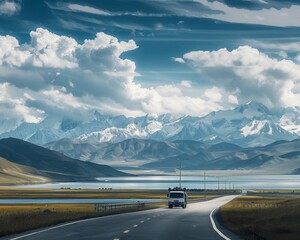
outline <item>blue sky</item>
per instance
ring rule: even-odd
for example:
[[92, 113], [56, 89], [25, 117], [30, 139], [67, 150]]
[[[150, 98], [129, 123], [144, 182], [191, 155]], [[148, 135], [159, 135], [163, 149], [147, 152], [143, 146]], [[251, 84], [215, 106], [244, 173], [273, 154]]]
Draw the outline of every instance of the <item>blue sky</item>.
[[34, 123], [49, 115], [54, 116], [68, 115], [77, 118], [79, 108], [82, 113], [96, 109], [107, 114], [124, 114], [130, 116], [169, 113], [180, 115], [187, 114], [201, 116], [213, 111], [236, 106], [252, 100], [260, 101], [271, 108], [300, 106], [300, 41], [300, 5], [299, 1], [259, 0], [218, 0], [172, 1], [168, 0], [148, 1], [133, 1], [117, 0], [87, 1], [1, 0], [0, 5], [0, 33], [2, 37], [0, 45], [0, 93], [0, 111], [5, 114], [1, 118], [23, 120]]

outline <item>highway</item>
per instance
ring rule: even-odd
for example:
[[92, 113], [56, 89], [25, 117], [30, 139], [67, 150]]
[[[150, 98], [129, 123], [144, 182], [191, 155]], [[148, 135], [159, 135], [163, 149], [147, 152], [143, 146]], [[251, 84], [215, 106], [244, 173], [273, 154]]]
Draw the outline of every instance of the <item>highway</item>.
[[214, 240], [229, 239], [238, 239], [233, 237], [234, 235], [228, 236], [228, 230], [226, 236], [214, 229], [210, 216], [212, 211], [232, 200], [236, 196], [227, 196], [207, 201], [188, 204], [187, 209], [177, 208], [170, 209], [164, 208], [135, 212], [83, 220], [59, 225], [49, 228], [40, 229], [33, 231], [4, 238], [14, 240], [20, 239], [29, 240], [81, 240], [91, 240], [95, 239], [99, 240], [191, 240], [210, 239]]

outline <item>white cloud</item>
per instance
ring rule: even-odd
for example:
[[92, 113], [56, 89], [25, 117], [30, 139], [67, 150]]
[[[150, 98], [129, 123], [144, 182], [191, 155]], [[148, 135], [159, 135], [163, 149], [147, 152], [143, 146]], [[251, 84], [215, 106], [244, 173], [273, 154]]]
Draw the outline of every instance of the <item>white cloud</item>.
[[300, 62], [300, 54], [298, 54], [295, 58], [295, 59], [299, 64]]
[[73, 68], [77, 67], [76, 59], [74, 55], [77, 45], [77, 43], [74, 39], [63, 36], [59, 36], [55, 34], [51, 33], [47, 30], [40, 28], [36, 29], [38, 30], [30, 32], [31, 39], [31, 43], [28, 45], [24, 45], [20, 46], [18, 40], [11, 36], [0, 36], [0, 64], [14, 66], [18, 67], [28, 65], [37, 67], [58, 68]]
[[108, 16], [111, 15], [109, 12], [99, 9], [88, 6], [85, 6], [77, 4], [68, 4], [68, 8], [73, 11], [83, 12], [92, 14]]
[[21, 10], [21, 5], [18, 3], [13, 1], [3, 0], [5, 1], [0, 1], [0, 15], [4, 15], [11, 16], [17, 13]]
[[113, 12], [85, 5], [75, 4], [76, 3], [65, 4], [61, 2], [55, 3], [54, 4], [47, 1], [47, 5], [52, 9], [66, 11], [78, 12], [92, 14], [106, 16], [126, 16], [147, 17], [159, 17], [170, 16], [170, 14], [162, 13], [152, 13], [137, 11], [123, 11]]
[[228, 97], [228, 101], [230, 104], [237, 105], [239, 104], [239, 102], [236, 96], [230, 94]]
[[[299, 102], [294, 100], [300, 98], [300, 91], [298, 87], [300, 82], [300, 65], [290, 60], [280, 60], [274, 59], [254, 48], [247, 46], [242, 46], [229, 52], [227, 49], [221, 49], [217, 51], [195, 51], [184, 54], [183, 58], [187, 64], [191, 66], [205, 79], [211, 82], [217, 87], [223, 89], [230, 94], [238, 98], [239, 102], [247, 102], [254, 99], [274, 108], [284, 106], [297, 106]], [[232, 103], [237, 101], [231, 96], [228, 100]]]
[[263, 4], [267, 4], [268, 3], [264, 0], [258, 0], [259, 2]]
[[[213, 10], [219, 11], [219, 13], [210, 13], [206, 14], [206, 18], [207, 17], [224, 21], [231, 22], [250, 24], [257, 24], [264, 25], [279, 26], [283, 27], [288, 26], [295, 26], [300, 27], [300, 14], [299, 16], [300, 9], [300, 5], [291, 5], [290, 7], [278, 9], [274, 8], [265, 8], [257, 10], [253, 10], [237, 8], [231, 7], [223, 3], [218, 1], [199, 0], [197, 1]], [[201, 13], [201, 17], [203, 17], [203, 13]]]
[[0, 65], [19, 66], [20, 66], [28, 59], [30, 55], [29, 51], [25, 50], [20, 50], [20, 46], [18, 41], [16, 38], [9, 36], [0, 36]]
[[297, 89], [296, 84], [300, 85], [298, 81], [298, 84], [291, 80], [287, 80], [289, 81], [286, 81], [282, 90], [283, 92], [282, 97], [281, 99], [285, 106], [300, 106], [300, 89], [296, 90], [298, 92], [295, 92], [295, 89]]
[[284, 51], [279, 51], [278, 55], [283, 58], [288, 58], [288, 54]]
[[31, 61], [33, 66], [41, 67], [60, 68], [74, 68], [78, 66], [74, 54], [78, 44], [74, 39], [64, 36], [59, 36], [50, 32], [45, 29], [39, 28], [35, 31], [30, 32], [31, 39], [31, 43], [29, 47], [29, 51], [31, 52], [31, 58], [28, 60]]
[[192, 82], [188, 80], [182, 80], [180, 84], [180, 86], [187, 88], [192, 88]]
[[133, 40], [121, 41], [115, 37], [102, 33], [97, 33], [94, 39], [87, 39], [81, 44], [74, 39], [66, 36], [62, 36], [52, 33], [45, 29], [39, 28], [30, 33], [31, 41], [20, 45], [17, 39], [11, 36], [0, 36], [0, 83], [3, 87], [0, 110], [8, 111], [7, 106], [15, 105], [9, 112], [16, 118], [30, 122], [40, 121], [43, 116], [50, 115], [56, 117], [68, 116], [74, 118], [84, 118], [88, 111], [95, 109], [108, 114], [125, 114], [129, 116], [134, 116], [148, 113], [155, 115], [164, 113], [203, 115], [215, 110], [222, 109], [222, 105], [203, 95], [203, 90], [191, 89], [191, 81], [185, 80], [179, 84], [165, 85], [146, 88], [136, 82], [135, 77], [139, 75], [136, 71], [135, 62], [122, 57], [122, 53], [139, 48]]
[[176, 57], [172, 58], [175, 62], [181, 63], [185, 63], [184, 59], [178, 57], [174, 58]]
[[34, 123], [39, 122], [43, 117], [43, 111], [38, 109], [26, 106], [26, 100], [33, 99], [29, 93], [23, 93], [23, 91], [6, 83], [0, 84], [0, 111], [3, 115], [1, 113], [1, 119], [6, 119], [12, 121], [16, 121], [23, 120], [27, 122]]
[[215, 87], [205, 90], [204, 95], [205, 96], [210, 100], [214, 102], [218, 102], [222, 101], [223, 97], [221, 91], [221, 90], [216, 87]]
[[260, 48], [266, 49], [279, 50], [287, 52], [300, 52], [300, 43], [298, 42], [294, 42], [280, 43], [255, 41], [250, 41], [250, 44]]
[[172, 85], [163, 85], [155, 88], [155, 92], [157, 95], [152, 98], [148, 103], [144, 102], [144, 108], [149, 112], [160, 114], [164, 113], [183, 114], [189, 114], [195, 116], [203, 115], [212, 111], [223, 109], [223, 107], [217, 103], [211, 101], [207, 101], [206, 99], [198, 97], [193, 97], [184, 95], [180, 88], [176, 86]]

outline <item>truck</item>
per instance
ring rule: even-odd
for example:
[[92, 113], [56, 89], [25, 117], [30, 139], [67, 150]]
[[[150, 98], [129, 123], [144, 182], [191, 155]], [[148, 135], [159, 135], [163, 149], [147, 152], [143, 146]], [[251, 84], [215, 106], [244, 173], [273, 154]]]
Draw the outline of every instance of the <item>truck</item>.
[[185, 187], [184, 189], [180, 188], [177, 187], [172, 189], [170, 188], [169, 187], [168, 198], [168, 206], [169, 208], [178, 207], [186, 208], [187, 204], [188, 197], [186, 191]]

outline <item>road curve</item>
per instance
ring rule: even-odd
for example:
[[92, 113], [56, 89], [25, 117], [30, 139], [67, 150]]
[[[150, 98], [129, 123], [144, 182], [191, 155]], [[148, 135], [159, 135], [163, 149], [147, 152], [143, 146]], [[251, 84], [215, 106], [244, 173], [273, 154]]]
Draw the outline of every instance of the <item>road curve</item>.
[[42, 240], [91, 240], [95, 239], [108, 240], [174, 240], [214, 239], [212, 240], [225, 239], [213, 227], [210, 217], [211, 212], [215, 209], [223, 205], [232, 200], [236, 196], [226, 196], [207, 201], [188, 204], [187, 209], [177, 208], [170, 209], [165, 208], [115, 215], [90, 219], [58, 225], [51, 228], [47, 228], [12, 236], [2, 239]]

